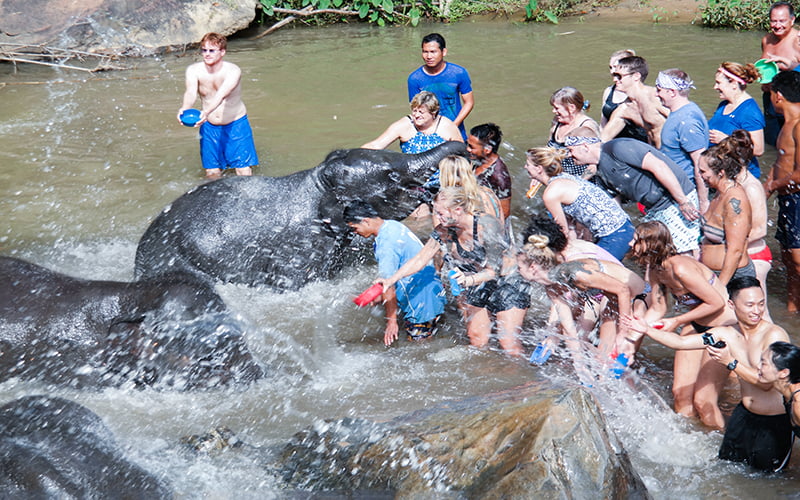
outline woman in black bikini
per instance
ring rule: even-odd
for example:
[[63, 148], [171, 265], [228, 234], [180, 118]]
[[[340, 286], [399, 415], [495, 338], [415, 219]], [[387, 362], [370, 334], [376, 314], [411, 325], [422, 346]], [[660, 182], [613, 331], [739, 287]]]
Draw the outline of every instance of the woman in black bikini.
[[[681, 331], [681, 335], [704, 332], [712, 327], [736, 324], [736, 318], [732, 310], [725, 305], [728, 297], [725, 287], [710, 269], [693, 258], [685, 255], [679, 255], [672, 242], [670, 232], [664, 224], [656, 220], [640, 224], [636, 229], [630, 257], [645, 269], [645, 279], [652, 285], [651, 305], [643, 319], [650, 325], [660, 323], [665, 331]], [[720, 382], [715, 375], [716, 363], [702, 350], [688, 350], [675, 352], [672, 388], [675, 412], [694, 417], [698, 413], [696, 409], [716, 407]], [[672, 293], [676, 307], [684, 311], [680, 314], [666, 318], [667, 308], [666, 292]]]
[[481, 348], [488, 344], [492, 328], [491, 314], [496, 317], [499, 343], [508, 354], [521, 355], [523, 351], [518, 337], [525, 314], [530, 303], [530, 293], [527, 286], [519, 275], [509, 253], [511, 248], [502, 223], [495, 217], [482, 213], [475, 207], [474, 200], [467, 196], [462, 187], [448, 187], [441, 190], [434, 201], [434, 219], [436, 226], [430, 238], [419, 253], [407, 262], [391, 278], [375, 280], [386, 288], [405, 276], [411, 275], [424, 267], [432, 258], [441, 253], [446, 262], [455, 272], [453, 277], [464, 290], [460, 299], [471, 344]]

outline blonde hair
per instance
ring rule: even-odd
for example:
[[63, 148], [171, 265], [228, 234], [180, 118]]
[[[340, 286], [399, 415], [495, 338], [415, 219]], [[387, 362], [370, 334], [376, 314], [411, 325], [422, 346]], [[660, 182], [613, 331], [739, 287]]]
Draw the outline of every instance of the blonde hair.
[[461, 186], [451, 186], [449, 187], [444, 187], [440, 190], [435, 199], [435, 202], [441, 203], [444, 207], [450, 209], [460, 207], [467, 213], [474, 216], [479, 210], [479, 205], [474, 202], [476, 201], [466, 195], [464, 188]]
[[468, 160], [462, 156], [450, 155], [439, 161], [440, 182], [442, 188], [460, 186], [463, 188], [466, 195], [471, 198], [475, 206], [482, 206], [482, 200], [479, 185], [476, 177]]
[[520, 254], [524, 256], [525, 261], [539, 265], [546, 269], [552, 268], [560, 264], [563, 261], [561, 255], [549, 246], [550, 240], [548, 236], [541, 234], [532, 234], [527, 239], [522, 248]]
[[410, 108], [413, 110], [419, 107], [425, 107], [434, 117], [438, 116], [440, 109], [440, 104], [435, 94], [428, 91], [421, 91], [413, 97], [410, 103]]
[[562, 162], [569, 154], [567, 150], [550, 147], [540, 147], [527, 149], [527, 155], [533, 163], [543, 168], [545, 173], [550, 177], [554, 177], [562, 173]]

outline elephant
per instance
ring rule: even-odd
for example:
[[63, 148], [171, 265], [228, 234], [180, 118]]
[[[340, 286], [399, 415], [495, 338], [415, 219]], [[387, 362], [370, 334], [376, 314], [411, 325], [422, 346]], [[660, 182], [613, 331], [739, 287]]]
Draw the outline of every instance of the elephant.
[[0, 498], [123, 498], [136, 499], [173, 498], [169, 485], [124, 457], [111, 432], [97, 415], [81, 405], [59, 397], [27, 396], [0, 406]]
[[211, 285], [190, 275], [172, 273], [134, 282], [97, 281], [74, 278], [17, 258], [0, 256], [0, 381], [13, 377], [43, 380], [52, 384], [80, 387], [101, 387], [118, 385], [130, 381], [138, 385], [192, 389], [250, 382], [263, 376], [263, 369], [252, 356], [244, 341], [241, 322], [229, 313], [224, 302]]
[[181, 196], [163, 210], [149, 226], [140, 240], [136, 253], [135, 276], [141, 278], [177, 270], [213, 280], [283, 290], [297, 290], [311, 281], [329, 279], [342, 269], [354, 253], [347, 251], [352, 239], [352, 233], [343, 221], [343, 209], [352, 200], [370, 202], [383, 219], [404, 219], [423, 201], [426, 192], [421, 186], [436, 169], [441, 158], [453, 154], [466, 155], [464, 143], [448, 142], [424, 153], [411, 155], [385, 150], [353, 149], [332, 151], [319, 166], [282, 177], [228, 177], [202, 185]]

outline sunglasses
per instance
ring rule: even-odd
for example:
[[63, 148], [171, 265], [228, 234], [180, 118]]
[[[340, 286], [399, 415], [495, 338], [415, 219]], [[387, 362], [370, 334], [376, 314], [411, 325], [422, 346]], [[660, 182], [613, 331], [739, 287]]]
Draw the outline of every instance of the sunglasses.
[[614, 79], [620, 80], [623, 78], [632, 74], [632, 73], [623, 74], [617, 73], [616, 72], [611, 74], [613, 80]]

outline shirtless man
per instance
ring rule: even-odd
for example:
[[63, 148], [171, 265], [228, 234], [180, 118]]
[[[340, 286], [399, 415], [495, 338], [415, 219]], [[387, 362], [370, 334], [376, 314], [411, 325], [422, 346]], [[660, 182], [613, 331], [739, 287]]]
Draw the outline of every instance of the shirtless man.
[[616, 85], [616, 89], [627, 94], [628, 99], [619, 105], [603, 128], [601, 134], [601, 139], [605, 142], [615, 138], [624, 128], [627, 120], [645, 129], [648, 135], [648, 143], [659, 149], [661, 145], [661, 129], [670, 110], [663, 106], [656, 93], [655, 87], [648, 86], [643, 83], [648, 75], [648, 65], [644, 58], [636, 56], [631, 56], [620, 59], [612, 76]]
[[241, 97], [241, 70], [237, 65], [222, 60], [226, 53], [227, 41], [225, 37], [216, 33], [208, 33], [201, 39], [202, 62], [194, 63], [187, 68], [185, 82], [186, 86], [182, 106], [178, 112], [178, 121], [183, 111], [193, 106], [199, 94], [202, 104], [200, 119], [195, 126], [200, 128], [201, 159], [208, 179], [220, 178], [224, 169], [235, 168], [237, 175], [247, 176], [252, 175], [252, 167], [258, 165], [258, 160], [246, 109]]
[[[706, 333], [682, 336], [650, 327], [641, 320], [633, 322], [630, 329], [644, 333], [658, 342], [675, 349], [706, 349], [708, 356], [707, 363], [714, 363], [720, 374], [736, 373], [740, 382], [742, 400], [731, 415], [719, 454], [720, 459], [744, 462], [759, 470], [772, 471], [779, 470], [788, 460], [792, 445], [791, 423], [783, 405], [781, 393], [774, 389], [773, 384], [759, 381], [758, 369], [762, 353], [775, 341], [788, 342], [789, 337], [784, 329], [763, 319], [765, 305], [763, 292], [757, 279], [749, 276], [732, 279], [728, 285], [728, 306], [732, 308], [737, 318], [736, 325], [711, 328]], [[704, 423], [722, 428], [725, 420], [715, 404], [713, 410], [705, 412]], [[727, 377], [722, 376], [715, 379], [723, 383]]]
[[[788, 71], [794, 69], [800, 62], [800, 31], [794, 27], [795, 15], [793, 6], [789, 2], [780, 1], [772, 4], [769, 11], [770, 27], [771, 31], [762, 38], [761, 45], [762, 52], [761, 57], [775, 62], [781, 71]], [[765, 141], [771, 145], [775, 145], [776, 137], [783, 123], [783, 119], [772, 106], [769, 99], [769, 84], [762, 85], [763, 101], [766, 122]]]
[[776, 110], [785, 116], [785, 122], [777, 138], [778, 156], [764, 183], [764, 190], [767, 198], [777, 191], [779, 203], [776, 237], [782, 248], [782, 260], [786, 268], [787, 290], [787, 310], [792, 313], [800, 312], [800, 146], [800, 73], [793, 71], [788, 71], [777, 74], [771, 85], [770, 99]]

